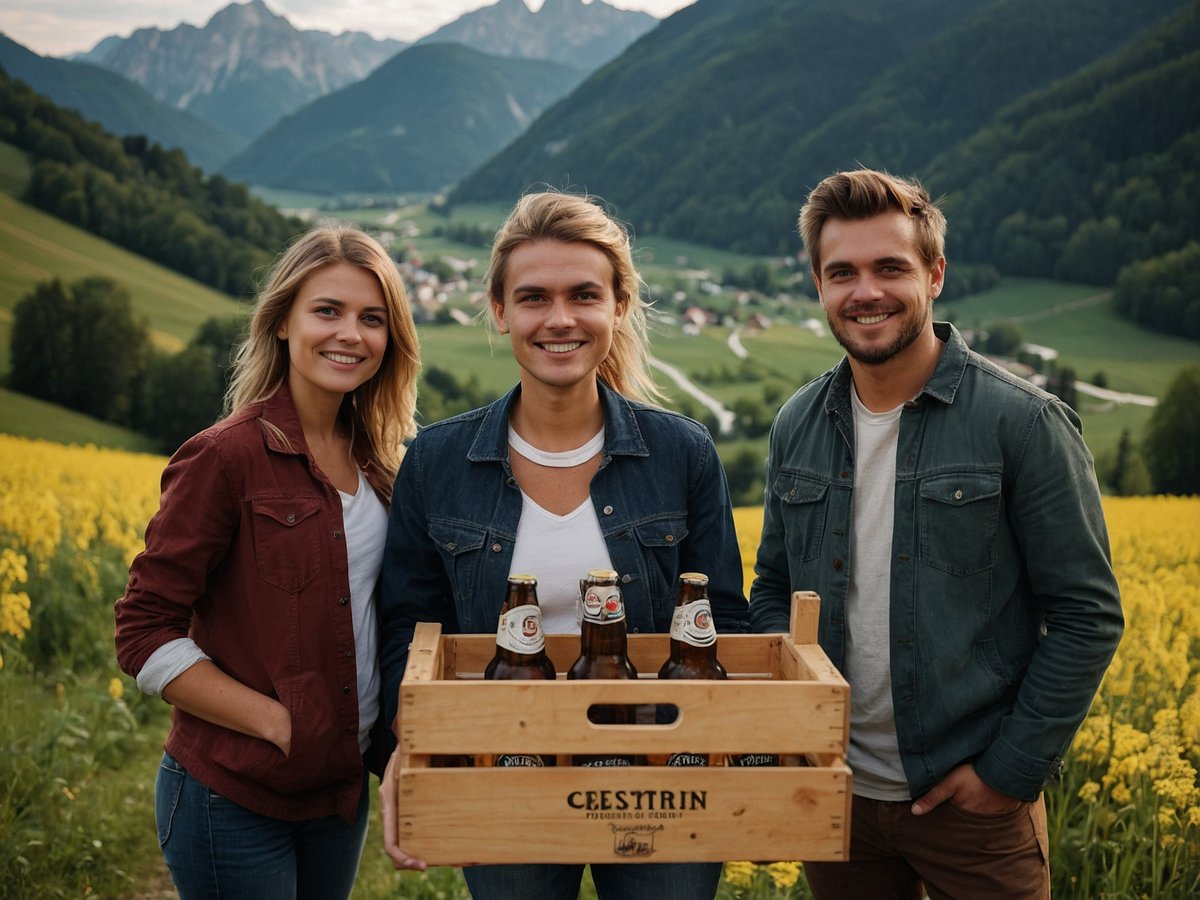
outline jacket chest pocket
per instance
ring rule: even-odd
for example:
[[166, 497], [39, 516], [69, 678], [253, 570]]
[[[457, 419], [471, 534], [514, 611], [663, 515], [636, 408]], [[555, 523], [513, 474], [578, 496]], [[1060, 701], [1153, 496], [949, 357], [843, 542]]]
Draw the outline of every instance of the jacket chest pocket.
[[779, 501], [780, 514], [784, 524], [788, 553], [791, 558], [806, 562], [816, 559], [820, 552], [826, 523], [828, 487], [826, 483], [795, 475], [781, 472], [775, 479], [771, 487], [773, 494]]
[[445, 570], [455, 597], [465, 601], [472, 597], [475, 572], [480, 560], [480, 552], [484, 545], [487, 534], [486, 530], [460, 522], [449, 522], [430, 520], [428, 532], [442, 558]]
[[320, 501], [316, 498], [286, 498], [252, 499], [251, 503], [257, 575], [261, 580], [290, 593], [298, 593], [317, 575], [320, 558]]
[[994, 538], [998, 524], [1001, 500], [1001, 481], [999, 473], [952, 473], [925, 479], [920, 483], [919, 496], [920, 557], [925, 564], [955, 575], [964, 576], [976, 574], [992, 565]]

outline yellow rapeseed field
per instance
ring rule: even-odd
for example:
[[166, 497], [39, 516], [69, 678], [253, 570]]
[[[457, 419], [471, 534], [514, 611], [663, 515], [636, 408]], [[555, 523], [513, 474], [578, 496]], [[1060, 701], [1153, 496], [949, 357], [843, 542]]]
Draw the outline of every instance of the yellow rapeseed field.
[[[1072, 856], [1074, 867], [1099, 867], [1095, 875], [1072, 875], [1071, 886], [1082, 891], [1134, 887], [1145, 882], [1119, 874], [1111, 856], [1136, 852], [1125, 846], [1133, 837], [1146, 843], [1147, 869], [1162, 869], [1165, 853], [1183, 866], [1200, 862], [1200, 550], [1200, 498], [1106, 498], [1105, 508], [1127, 621], [1126, 634], [1089, 715], [1074, 742], [1055, 805], [1059, 835], [1054, 852]], [[144, 526], [157, 507], [162, 457], [83, 447], [72, 447], [0, 435], [0, 641], [19, 641], [39, 615], [38, 573], [45, 573], [52, 562], [67, 563], [79, 584], [93, 582], [99, 550], [118, 551], [128, 562], [140, 548]], [[748, 590], [761, 524], [760, 508], [734, 510]], [[795, 882], [797, 870], [787, 864], [761, 873], [781, 889]], [[732, 869], [735, 880], [753, 875], [748, 863]]]

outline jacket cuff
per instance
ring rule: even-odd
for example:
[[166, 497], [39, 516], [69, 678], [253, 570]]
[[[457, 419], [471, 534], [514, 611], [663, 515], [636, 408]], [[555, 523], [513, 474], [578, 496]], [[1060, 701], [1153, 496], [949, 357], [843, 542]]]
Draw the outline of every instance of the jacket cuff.
[[1039, 757], [1026, 753], [1003, 737], [999, 737], [983, 755], [974, 762], [975, 771], [982, 780], [994, 789], [1012, 797], [1030, 802], [1035, 801], [1049, 783], [1058, 779], [1062, 771], [1063, 761], [1061, 756]]

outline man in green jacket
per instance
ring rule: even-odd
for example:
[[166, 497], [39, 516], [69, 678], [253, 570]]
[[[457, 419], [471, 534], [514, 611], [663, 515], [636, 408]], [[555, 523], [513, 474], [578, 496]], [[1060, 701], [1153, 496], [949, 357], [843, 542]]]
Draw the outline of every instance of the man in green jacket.
[[750, 601], [755, 631], [786, 631], [791, 591], [814, 590], [822, 597], [818, 642], [851, 685], [850, 750], [854, 792], [849, 861], [804, 866], [816, 898], [921, 897], [1049, 897], [1044, 783], [1055, 777], [1122, 634], [1124, 623], [1091, 456], [1081, 438], [1079, 418], [1066, 404], [971, 352], [953, 326], [932, 321], [932, 305], [943, 287], [945, 217], [919, 184], [878, 171], [860, 170], [832, 175], [812, 190], [799, 225], [831, 331], [848, 353], [840, 364], [800, 389], [782, 408], [771, 430], [763, 529]]

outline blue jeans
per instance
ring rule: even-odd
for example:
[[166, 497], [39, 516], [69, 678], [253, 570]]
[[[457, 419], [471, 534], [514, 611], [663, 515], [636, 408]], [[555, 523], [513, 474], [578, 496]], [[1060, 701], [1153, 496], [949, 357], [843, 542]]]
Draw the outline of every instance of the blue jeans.
[[222, 797], [189, 775], [172, 756], [164, 754], [156, 782], [155, 807], [159, 844], [181, 900], [336, 900], [350, 895], [365, 840], [370, 802], [364, 769], [364, 787], [355, 822], [349, 825], [337, 815], [294, 822], [259, 815]]
[[[600, 900], [713, 900], [724, 868], [722, 863], [613, 864], [592, 864], [592, 877]], [[577, 900], [584, 865], [537, 864], [533, 865], [487, 865], [464, 867], [463, 874], [474, 900]]]

